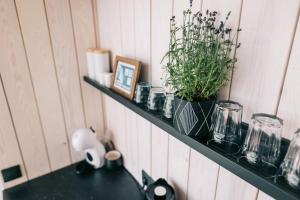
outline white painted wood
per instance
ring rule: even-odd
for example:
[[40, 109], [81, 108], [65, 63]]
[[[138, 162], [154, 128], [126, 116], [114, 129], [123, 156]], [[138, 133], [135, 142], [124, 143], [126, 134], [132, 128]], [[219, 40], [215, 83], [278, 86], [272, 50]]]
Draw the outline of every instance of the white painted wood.
[[168, 145], [169, 147], [168, 133], [165, 132], [156, 126], [152, 124], [152, 153], [151, 166], [152, 164], [151, 170], [152, 168], [151, 175], [154, 180], [155, 180], [159, 178], [163, 178], [167, 179], [168, 175]]
[[111, 131], [113, 140], [118, 150], [120, 150], [124, 157], [125, 165], [128, 169], [135, 177], [137, 180], [141, 181], [141, 170], [143, 169], [151, 175], [151, 126], [149, 122], [136, 115], [134, 112], [124, 107], [114, 100], [107, 96], [105, 96], [105, 110], [107, 118], [107, 130]]
[[172, 0], [163, 0], [165, 1], [157, 0], [151, 0], [151, 29], [152, 37], [151, 44], [152, 44], [151, 48], [152, 80], [152, 84], [155, 86], [162, 86], [164, 82], [160, 79], [163, 77], [163, 64], [161, 64], [161, 60], [168, 50], [169, 40], [169, 27], [170, 19], [172, 16]]
[[130, 58], [135, 58], [135, 26], [134, 19], [135, 15], [134, 10], [134, 0], [128, 0], [124, 1], [120, 0], [120, 19], [121, 33], [120, 31], [121, 36], [122, 50], [122, 55], [123, 55]]
[[275, 200], [275, 199], [261, 191], [259, 191], [258, 195], [257, 200]]
[[255, 200], [257, 195], [258, 190], [253, 186], [238, 177], [227, 170], [221, 167], [220, 168], [216, 195], [215, 199], [218, 200]]
[[[85, 121], [82, 98], [79, 76], [78, 67], [76, 56], [72, 23], [70, 9], [68, 0], [46, 0], [45, 2], [48, 21], [50, 30], [50, 34], [53, 48], [54, 57], [58, 79], [62, 100], [63, 108], [65, 119], [69, 140], [71, 140], [72, 135], [77, 129], [82, 128], [86, 126]], [[75, 162], [80, 160], [84, 157], [72, 148], [70, 148], [71, 150], [72, 161]]]
[[230, 99], [240, 102], [244, 107], [244, 115], [243, 119], [248, 122], [251, 114], [256, 112], [275, 113], [280, 93], [281, 85], [288, 57], [295, 24], [299, 8], [299, 0], [284, 1], [276, 0], [271, 3], [267, 0], [253, 0], [251, 1], [243, 1], [243, 5], [241, 19], [241, 27], [243, 30], [239, 35], [239, 39], [242, 44], [241, 48], [237, 51], [237, 55], [238, 61], [233, 76], [233, 80], [230, 95]]
[[124, 156], [126, 159], [126, 166], [133, 176], [138, 180], [141, 175], [139, 171], [139, 156], [137, 128], [136, 114], [132, 111], [126, 108], [125, 109], [125, 116], [126, 138], [126, 153]]
[[143, 118], [139, 116], [136, 116], [137, 129], [138, 145], [138, 154], [139, 166], [138, 171], [139, 175], [137, 180], [139, 180], [141, 184], [142, 182], [141, 171], [142, 169], [146, 171], [150, 176], [151, 172], [151, 127], [151, 123]]
[[112, 60], [114, 60], [115, 56], [121, 54], [122, 49], [121, 36], [120, 14], [120, 4], [119, 0], [99, 0], [97, 1], [98, 19], [100, 30], [100, 43], [102, 48], [110, 49], [112, 52]]
[[48, 150], [51, 169], [55, 170], [70, 164], [71, 163], [70, 159], [69, 148], [65, 124], [64, 123], [64, 119], [56, 75], [48, 29], [48, 25], [46, 20], [44, 4], [42, 0], [29, 0], [27, 1], [17, 0], [16, 4], [22, 32], [30, 70], [34, 89], [40, 114], [42, 127], [44, 132], [46, 144]]
[[[242, 0], [228, 0], [224, 1], [212, 0], [203, 0], [202, 9], [203, 12], [206, 12], [207, 9], [211, 11], [217, 11], [218, 13], [217, 17], [218, 20], [222, 20], [224, 21], [228, 12], [231, 12], [229, 19], [226, 23], [226, 27], [227, 26], [232, 29], [232, 36], [236, 34], [235, 40], [236, 40], [238, 36], [236, 32], [239, 27], [240, 17], [241, 8], [242, 4]], [[226, 99], [226, 101], [229, 97], [231, 80], [231, 74], [230, 72], [228, 79], [229, 77], [229, 80], [226, 85], [222, 88], [218, 95], [218, 99]], [[235, 49], [233, 49], [232, 53], [232, 57], [234, 57], [235, 53]]]
[[150, 5], [151, 7], [151, 1], [149, 0], [134, 0], [134, 17], [135, 27], [134, 25], [135, 31], [135, 53], [136, 59], [142, 61], [141, 78], [142, 80], [149, 81], [151, 80], [151, 60], [150, 56], [151, 52], [151, 32], [150, 28], [151, 12]]
[[188, 187], [189, 164], [190, 160], [190, 147], [189, 147], [183, 143], [172, 136], [169, 136], [169, 141], [168, 162], [168, 182], [174, 187], [176, 194], [176, 198], [179, 199], [186, 199]]
[[1, 0], [0, 4], [0, 61], [1, 59], [0, 71], [3, 81], [3, 85], [5, 89], [9, 106], [11, 110], [12, 118], [13, 119], [18, 139], [26, 167], [29, 179], [37, 177], [50, 171], [49, 162], [45, 142], [44, 144], [43, 131], [40, 122], [39, 115], [33, 90], [22, 39], [19, 27], [14, 1], [10, 0], [6, 1]]
[[76, 45], [77, 55], [79, 67], [80, 80], [82, 89], [82, 96], [84, 105], [84, 109], [86, 118], [87, 126], [92, 126], [95, 131], [99, 137], [103, 136], [104, 132], [104, 124], [103, 117], [102, 102], [101, 93], [92, 87], [84, 81], [82, 77], [87, 74], [87, 70], [86, 49], [92, 47], [96, 47], [96, 42], [93, 11], [92, 1], [72, 0], [70, 2], [73, 22]]
[[[112, 60], [117, 55], [121, 55], [122, 50], [122, 46], [121, 19], [121, 15], [120, 2], [117, 0], [108, 1], [102, 0], [97, 0], [98, 19], [100, 30], [99, 32], [100, 36], [100, 43], [102, 48], [106, 48], [112, 50]], [[113, 140], [118, 150], [123, 154], [124, 158], [125, 166], [127, 166], [128, 162], [127, 145], [126, 132], [127, 134], [126, 125], [126, 118], [125, 107], [109, 97], [105, 95], [104, 98], [105, 105], [106, 125], [107, 130], [111, 132]]]
[[93, 15], [94, 19], [94, 25], [95, 31], [96, 47], [99, 48], [100, 46], [100, 34], [99, 19], [99, 15], [97, 7], [98, 7], [98, 1], [96, 0], [92, 0]]
[[189, 176], [188, 189], [187, 199], [192, 200], [197, 200], [201, 199], [210, 200], [214, 200], [217, 183], [218, 174], [219, 166], [215, 163], [207, 158], [203, 155], [192, 149], [191, 151]]
[[300, 70], [300, 60], [299, 56], [300, 50], [300, 19], [298, 22], [297, 30], [293, 44], [289, 62], [286, 76], [282, 93], [278, 110], [278, 116], [280, 116], [283, 120], [284, 118], [283, 136], [287, 138], [292, 139], [294, 133], [300, 126], [300, 113], [298, 108], [299, 104], [298, 104], [300, 96], [300, 82], [299, 78]]
[[[112, 139], [115, 144], [117, 149], [123, 154], [126, 155], [126, 148], [127, 150], [126, 143], [126, 129], [125, 122], [126, 124], [125, 117], [125, 108], [120, 104], [106, 95], [104, 95], [105, 111], [107, 119], [106, 118], [106, 123], [107, 131], [109, 131], [112, 135]], [[126, 157], [124, 158], [125, 162], [127, 161]]]
[[0, 136], [0, 170], [17, 165], [20, 165], [22, 174], [22, 177], [19, 178], [15, 180], [5, 183], [3, 181], [1, 177], [0, 180], [0, 192], [2, 195], [1, 185], [3, 188], [7, 188], [21, 183], [27, 181], [27, 176], [21, 154], [16, 135], [14, 130], [13, 123], [11, 118], [10, 113], [3, 88], [1, 80], [0, 81]]
[[[134, 0], [128, 0], [126, 1], [119, 1], [120, 7], [120, 18], [119, 22], [121, 31], [115, 35], [120, 34], [121, 38], [121, 54], [126, 57], [135, 59], [135, 39], [134, 16]], [[137, 180], [140, 174], [138, 171], [138, 139], [136, 129], [136, 115], [129, 109], [125, 108], [125, 115], [123, 120], [125, 120], [125, 126], [126, 150], [124, 153], [125, 165]]]

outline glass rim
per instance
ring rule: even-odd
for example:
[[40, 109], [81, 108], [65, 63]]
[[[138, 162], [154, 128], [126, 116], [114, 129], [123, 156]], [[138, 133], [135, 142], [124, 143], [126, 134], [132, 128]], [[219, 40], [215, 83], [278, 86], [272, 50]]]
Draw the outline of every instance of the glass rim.
[[275, 115], [271, 114], [261, 113], [253, 113], [251, 119], [254, 120], [259, 121], [261, 124], [261, 120], [257, 119], [257, 117], [264, 117], [276, 120], [278, 120], [278, 121], [282, 127], [283, 125], [283, 120]]
[[142, 82], [138, 82], [137, 85], [138, 86], [151, 86], [151, 84], [150, 83], [145, 81], [140, 81]]
[[[235, 111], [239, 111], [243, 109], [243, 106], [239, 103], [234, 101], [228, 100], [220, 100], [222, 101], [218, 101], [216, 104], [217, 107], [218, 105], [218, 108], [223, 110], [226, 109], [232, 110]], [[237, 108], [230, 108], [226, 107], [226, 108], [221, 106], [221, 104], [229, 104], [237, 106]]]
[[150, 94], [151, 92], [154, 93], [160, 93], [158, 94], [163, 93], [164, 95], [165, 91], [163, 87], [151, 87], [150, 90]]

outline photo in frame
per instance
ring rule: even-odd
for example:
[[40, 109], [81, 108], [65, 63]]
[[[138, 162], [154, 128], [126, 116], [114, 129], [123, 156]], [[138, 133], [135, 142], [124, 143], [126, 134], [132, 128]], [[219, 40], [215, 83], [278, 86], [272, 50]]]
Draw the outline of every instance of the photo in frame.
[[112, 80], [113, 81], [112, 86], [112, 90], [131, 100], [133, 99], [135, 90], [136, 83], [138, 82], [140, 73], [141, 63], [140, 61], [119, 56], [116, 56], [115, 63], [113, 71], [113, 75]]

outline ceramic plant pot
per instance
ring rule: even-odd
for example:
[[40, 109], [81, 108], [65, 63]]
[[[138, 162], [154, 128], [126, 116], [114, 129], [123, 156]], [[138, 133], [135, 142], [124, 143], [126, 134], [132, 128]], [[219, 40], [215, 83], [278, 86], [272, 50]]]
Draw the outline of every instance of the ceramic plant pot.
[[175, 97], [174, 105], [175, 109], [174, 118], [173, 120], [174, 126], [180, 133], [199, 139], [203, 139], [209, 136], [209, 131], [211, 124], [211, 117], [216, 100], [215, 98], [207, 100], [196, 102], [188, 101], [178, 98], [180, 97]]

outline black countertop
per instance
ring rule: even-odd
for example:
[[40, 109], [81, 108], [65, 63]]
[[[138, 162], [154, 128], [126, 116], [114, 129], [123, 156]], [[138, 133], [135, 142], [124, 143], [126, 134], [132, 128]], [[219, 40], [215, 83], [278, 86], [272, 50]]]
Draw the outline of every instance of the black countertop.
[[3, 191], [4, 200], [128, 200], [145, 200], [143, 193], [138, 188], [137, 182], [132, 177], [127, 170], [123, 168], [117, 171], [111, 171], [104, 168], [94, 171], [89, 174], [80, 176], [75, 174], [75, 166], [72, 165], [59, 170], [32, 180], [30, 181]]

